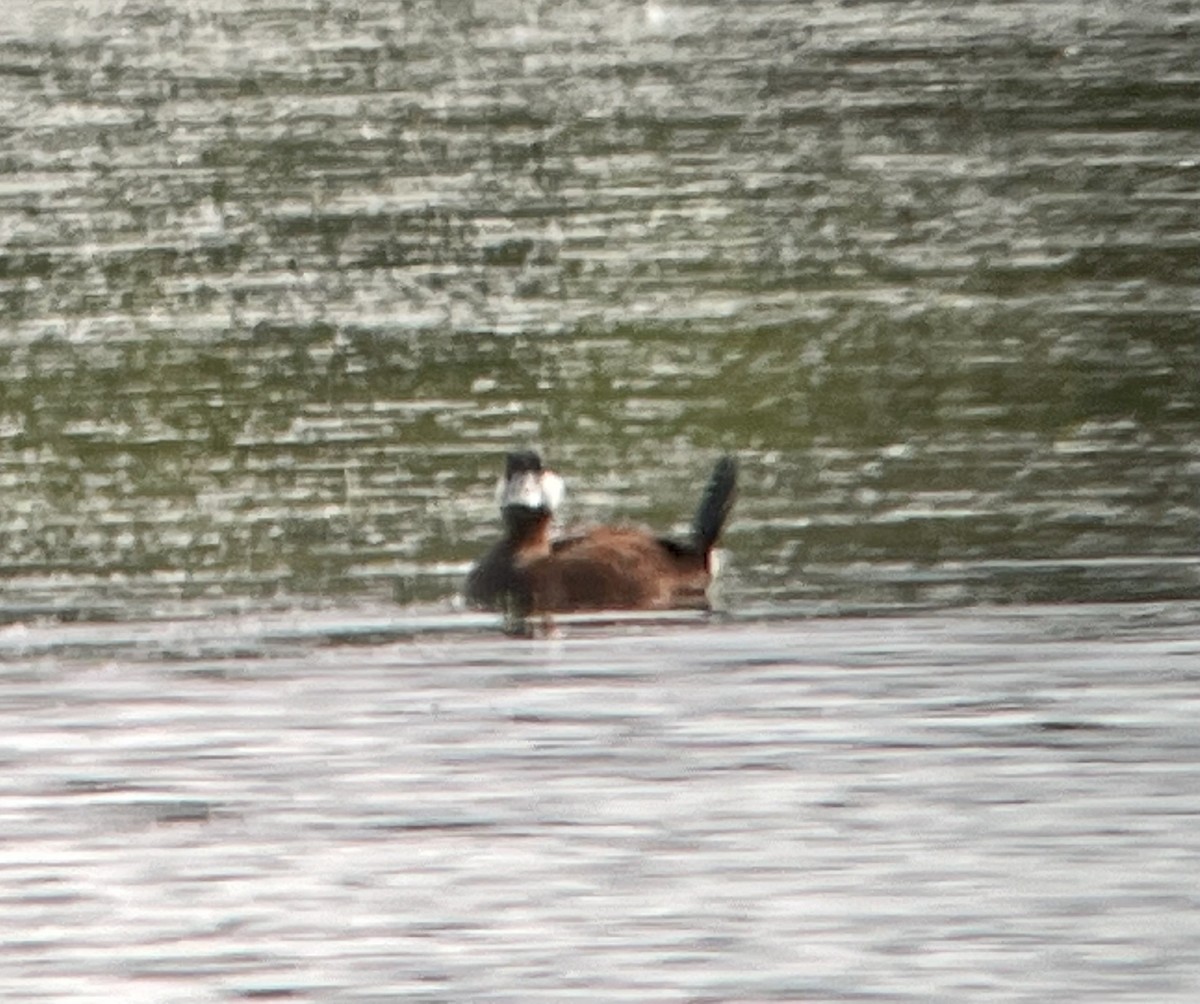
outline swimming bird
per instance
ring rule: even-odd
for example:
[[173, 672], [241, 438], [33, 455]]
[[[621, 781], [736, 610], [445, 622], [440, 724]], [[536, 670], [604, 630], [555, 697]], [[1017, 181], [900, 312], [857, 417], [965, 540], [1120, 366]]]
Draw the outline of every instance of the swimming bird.
[[534, 450], [509, 453], [498, 493], [503, 529], [502, 537], [469, 572], [464, 591], [467, 602], [478, 608], [501, 610], [511, 617], [578, 611], [708, 608], [707, 589], [715, 572], [713, 551], [731, 511], [736, 493], [737, 465], [732, 455], [718, 459], [694, 515], [689, 537], [679, 541], [633, 527], [599, 526], [557, 538], [552, 535], [553, 518], [564, 496], [563, 479], [543, 466], [541, 458]]

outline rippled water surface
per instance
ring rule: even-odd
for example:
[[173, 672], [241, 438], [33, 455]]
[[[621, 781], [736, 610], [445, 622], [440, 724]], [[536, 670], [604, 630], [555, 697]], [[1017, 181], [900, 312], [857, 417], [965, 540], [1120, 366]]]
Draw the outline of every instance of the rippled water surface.
[[875, 619], [569, 624], [557, 640], [515, 641], [380, 610], [251, 616], [158, 625], [11, 626], [1, 636], [5, 770], [0, 796], [4, 947], [0, 991], [9, 1000], [586, 1001], [1192, 1001], [1200, 990], [1200, 724], [1200, 608], [1167, 606], [1029, 607]]
[[[8, 0], [0, 28], [0, 998], [17, 1001], [1126, 1001], [1191, 1003], [1200, 995], [1199, 713], [1200, 461], [1200, 4], [1150, 3], [416, 0]], [[453, 602], [464, 571], [495, 533], [492, 489], [505, 449], [537, 445], [568, 480], [569, 520], [626, 519], [681, 532], [715, 455], [735, 451], [743, 471], [717, 616], [572, 620], [555, 637], [516, 641]]]
[[540, 445], [569, 479], [577, 518], [618, 516], [681, 528], [713, 455], [734, 449], [745, 464], [729, 591], [743, 603], [792, 606], [1195, 596], [1200, 279], [1197, 35], [1200, 13], [1192, 3], [537, 3], [91, 2], [12, 2], [0, 31], [0, 462], [2, 599], [10, 615], [135, 616], [174, 600], [323, 595], [445, 599], [492, 531], [491, 488], [502, 450], [514, 443]]

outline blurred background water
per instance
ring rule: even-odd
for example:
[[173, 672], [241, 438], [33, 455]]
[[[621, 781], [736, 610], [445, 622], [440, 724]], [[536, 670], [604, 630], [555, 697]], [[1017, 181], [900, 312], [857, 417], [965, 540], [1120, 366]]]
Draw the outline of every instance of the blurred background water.
[[[1200, 2], [827, 0], [8, 0], [0, 20], [0, 519], [0, 996], [13, 1000], [594, 1001], [1194, 1001], [1200, 991], [1197, 707], [1200, 483]], [[569, 482], [569, 519], [623, 519], [681, 531], [716, 454], [739, 454], [743, 489], [726, 541], [725, 618], [575, 624], [560, 641], [512, 642], [451, 602], [468, 565], [495, 533], [493, 483], [511, 446], [537, 445]]]
[[444, 600], [494, 529], [492, 485], [505, 448], [536, 443], [569, 479], [576, 518], [623, 518], [681, 527], [714, 454], [733, 449], [744, 459], [744, 491], [732, 531], [730, 593], [742, 605], [931, 603], [1197, 594], [1200, 264], [1200, 80], [1195, 63], [1200, 14], [1192, 3], [738, 3], [56, 2], [13, 3], [0, 30], [0, 487], [0, 587], [11, 618], [38, 609], [122, 617], [177, 599], [390, 595], [409, 601]]

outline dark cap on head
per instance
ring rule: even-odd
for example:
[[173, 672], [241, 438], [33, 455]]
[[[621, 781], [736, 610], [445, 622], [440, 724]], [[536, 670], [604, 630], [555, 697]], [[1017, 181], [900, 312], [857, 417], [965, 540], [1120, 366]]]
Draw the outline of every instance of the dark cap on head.
[[529, 473], [539, 473], [543, 471], [542, 461], [538, 453], [532, 450], [511, 452], [506, 456], [505, 479], [507, 480], [519, 475]]

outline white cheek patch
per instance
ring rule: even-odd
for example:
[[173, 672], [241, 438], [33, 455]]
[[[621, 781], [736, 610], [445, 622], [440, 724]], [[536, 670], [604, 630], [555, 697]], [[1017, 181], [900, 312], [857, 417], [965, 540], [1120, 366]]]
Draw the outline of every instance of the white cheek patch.
[[498, 500], [501, 507], [518, 506], [528, 508], [536, 508], [540, 505], [541, 491], [537, 474], [533, 473], [524, 473], [507, 480], [502, 480], [498, 489]]
[[562, 479], [551, 471], [527, 472], [508, 480], [502, 479], [497, 490], [497, 497], [500, 508], [512, 506], [533, 509], [545, 509], [552, 512], [558, 509], [564, 496], [564, 485]]
[[556, 512], [561, 506], [565, 495], [565, 485], [563, 479], [551, 471], [544, 471], [541, 476], [541, 487], [543, 495], [543, 505], [552, 512]]

